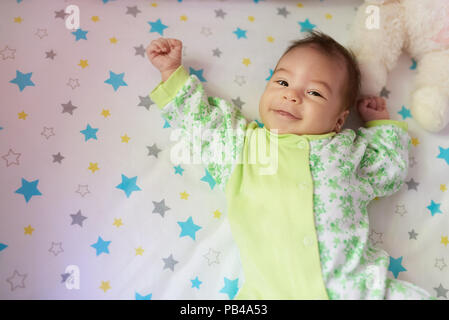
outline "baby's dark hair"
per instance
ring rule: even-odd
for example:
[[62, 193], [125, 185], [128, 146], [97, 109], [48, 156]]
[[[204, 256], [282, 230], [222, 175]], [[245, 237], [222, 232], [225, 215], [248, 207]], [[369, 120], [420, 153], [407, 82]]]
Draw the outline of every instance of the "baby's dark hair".
[[290, 51], [295, 48], [310, 45], [312, 45], [323, 53], [330, 57], [335, 57], [342, 58], [345, 63], [348, 77], [344, 91], [342, 110], [348, 110], [355, 106], [361, 90], [361, 79], [360, 70], [354, 53], [350, 50], [341, 45], [331, 37], [319, 31], [313, 30], [309, 30], [305, 38], [298, 40], [292, 41], [292, 43], [284, 53], [281, 58]]

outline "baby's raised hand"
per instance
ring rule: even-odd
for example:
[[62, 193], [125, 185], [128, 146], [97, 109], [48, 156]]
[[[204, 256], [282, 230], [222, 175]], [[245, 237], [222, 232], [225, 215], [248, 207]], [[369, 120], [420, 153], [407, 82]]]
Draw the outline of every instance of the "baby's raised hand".
[[381, 97], [375, 96], [364, 96], [357, 101], [357, 109], [361, 118], [365, 122], [369, 121], [376, 120], [390, 119], [390, 117], [387, 109], [385, 100]]
[[173, 72], [181, 65], [182, 61], [182, 41], [176, 39], [161, 38], [151, 41], [150, 45], [147, 46], [146, 50], [147, 56], [150, 61], [161, 73], [161, 74]]

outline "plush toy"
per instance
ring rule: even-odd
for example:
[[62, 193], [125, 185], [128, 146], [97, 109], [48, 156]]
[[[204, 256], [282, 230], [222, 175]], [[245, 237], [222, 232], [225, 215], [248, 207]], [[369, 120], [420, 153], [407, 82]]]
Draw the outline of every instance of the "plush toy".
[[417, 63], [417, 71], [409, 103], [413, 118], [425, 129], [432, 132], [437, 132], [443, 129], [449, 121], [449, 0], [367, 0], [358, 9], [354, 23], [348, 47], [354, 52], [359, 62], [362, 78], [362, 84], [361, 95], [372, 95], [379, 96], [387, 81], [388, 74], [395, 66], [403, 50], [407, 52]]

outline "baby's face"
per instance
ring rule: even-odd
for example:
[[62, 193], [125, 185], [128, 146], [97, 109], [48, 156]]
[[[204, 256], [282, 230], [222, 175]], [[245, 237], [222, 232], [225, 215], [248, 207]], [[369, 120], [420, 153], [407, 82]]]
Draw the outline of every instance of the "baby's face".
[[[309, 46], [292, 49], [280, 60], [277, 67], [267, 85], [260, 101], [259, 110], [262, 121], [267, 129], [278, 129], [278, 134], [290, 133], [299, 135], [306, 134], [324, 134], [334, 131], [339, 133], [350, 110], [342, 111], [341, 105], [343, 97], [344, 83], [346, 79], [346, 73], [343, 61], [339, 60], [333, 60], [321, 53], [316, 49]], [[275, 110], [285, 110], [295, 117], [290, 117]]]

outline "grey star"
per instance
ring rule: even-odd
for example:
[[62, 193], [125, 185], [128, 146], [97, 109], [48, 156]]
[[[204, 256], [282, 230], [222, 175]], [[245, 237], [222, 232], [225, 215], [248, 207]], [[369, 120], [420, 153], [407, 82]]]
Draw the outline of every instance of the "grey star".
[[419, 183], [415, 182], [413, 178], [411, 179], [407, 182], [406, 180], [407, 187], [408, 185], [408, 190], [409, 190], [413, 189], [417, 191], [417, 185], [418, 187]]
[[[6, 280], [11, 286], [11, 291], [14, 291], [17, 287], [24, 288], [25, 288], [25, 285], [24, 281], [27, 276], [27, 274], [21, 274], [16, 270], [14, 270], [13, 275], [6, 279], [8, 280]], [[21, 280], [18, 279], [20, 278]], [[20, 280], [20, 285], [19, 283]]]
[[56, 55], [56, 53], [52, 50], [48, 52], [44, 52], [46, 53], [46, 58], [51, 58], [53, 60]]
[[158, 157], [158, 153], [162, 150], [160, 149], [159, 149], [155, 143], [150, 147], [146, 147], [149, 149], [149, 153], [148, 156], [152, 155], [156, 157], [157, 159]]
[[64, 20], [65, 20], [66, 15], [68, 15], [67, 12], [66, 14], [64, 9], [59, 10], [61, 11], [55, 11], [55, 18], [60, 18]]
[[78, 190], [74, 191], [84, 197], [87, 194], [91, 192], [88, 189], [88, 185], [78, 185]]
[[383, 97], [384, 97], [388, 98], [389, 97], [390, 91], [389, 91], [384, 87], [383, 87], [380, 93], [380, 96]]
[[42, 133], [40, 134], [46, 137], [48, 140], [51, 136], [55, 136], [55, 135], [53, 131], [53, 128], [50, 128], [44, 127], [44, 129]]
[[136, 55], [142, 55], [140, 56], [145, 57], [145, 49], [142, 44], [138, 47], [134, 47], [136, 51], [135, 54]]
[[150, 105], [154, 103], [153, 102], [148, 95], [144, 96], [139, 96], [140, 102], [138, 105], [139, 106], [144, 106], [148, 111], [150, 106]]
[[220, 57], [220, 56], [222, 52], [217, 48], [213, 50], [213, 56], [215, 56]]
[[80, 210], [76, 213], [78, 214], [70, 214], [71, 218], [72, 216], [72, 221], [71, 225], [76, 224], [77, 224], [82, 227], [83, 220], [87, 219], [87, 217], [86, 217], [81, 214], [81, 210]]
[[443, 268], [447, 266], [444, 261], [444, 258], [439, 259], [437, 258], [436, 260], [435, 267], [437, 267], [441, 270], [445, 269]]
[[63, 250], [61, 246], [62, 244], [61, 242], [57, 243], [52, 242], [52, 246], [51, 247], [48, 251], [52, 253], [56, 256], [60, 253], [64, 251]]
[[402, 204], [398, 204], [397, 206], [396, 204], [396, 209], [395, 213], [396, 213], [402, 216], [407, 213], [407, 211], [405, 207], [406, 206]]
[[53, 162], [59, 162], [61, 165], [61, 160], [65, 159], [64, 158], [60, 153], [59, 151], [58, 154], [54, 155], [52, 155], [53, 157]]
[[240, 97], [236, 98], [238, 99], [232, 99], [232, 101], [236, 107], [237, 106], [240, 109], [242, 109], [242, 105], [245, 103], [241, 101]]
[[62, 279], [61, 283], [64, 283], [67, 279], [68, 278], [70, 277], [71, 273], [64, 273], [62, 274], [61, 275]]
[[287, 15], [291, 13], [288, 11], [287, 11], [286, 7], [283, 8], [277, 8], [278, 11], [278, 15], [283, 15], [286, 19], [287, 17]]
[[373, 230], [369, 237], [373, 245], [376, 245], [378, 243], [383, 243], [382, 238], [383, 233], [378, 233]]
[[69, 86], [73, 89], [75, 89], [75, 88], [80, 86], [79, 81], [79, 79], [75, 79], [69, 78], [69, 82], [66, 84]]
[[236, 76], [235, 80], [234, 81], [240, 86], [241, 86], [246, 83], [245, 77], [243, 76]]
[[414, 229], [411, 230], [413, 231], [408, 232], [409, 234], [409, 239], [413, 239], [417, 240], [416, 236], [419, 234], [415, 233]]
[[130, 14], [134, 16], [135, 18], [137, 14], [141, 12], [137, 7], [138, 6], [133, 6], [135, 7], [127, 7], [128, 10], [127, 10], [126, 14]]
[[173, 272], [174, 270], [174, 265], [179, 262], [175, 260], [174, 259], [172, 254], [167, 258], [163, 258], [163, 260], [165, 264], [163, 270], [167, 268], [170, 268]]
[[62, 113], [66, 113], [65, 112], [72, 114], [70, 115], [73, 115], [73, 110], [77, 108], [77, 107], [72, 105], [71, 100], [69, 102], [65, 104], [60, 104], [63, 106], [63, 110]]
[[203, 256], [208, 260], [208, 263], [209, 267], [211, 264], [215, 263], [219, 264], [218, 256], [220, 252], [212, 250], [213, 249], [209, 248], [209, 252]]
[[217, 10], [215, 10], [216, 15], [216, 19], [218, 17], [220, 17], [224, 19], [224, 15], [226, 14], [228, 13], [226, 13], [221, 9]]
[[171, 209], [165, 205], [165, 199], [164, 199], [159, 202], [152, 201], [155, 207], [153, 211], [153, 213], [159, 213], [163, 218], [166, 211]]
[[437, 297], [441, 297], [440, 296], [447, 298], [447, 295], [446, 295], [449, 290], [444, 288], [440, 282], [440, 286], [437, 288], [432, 288], [437, 291]]

